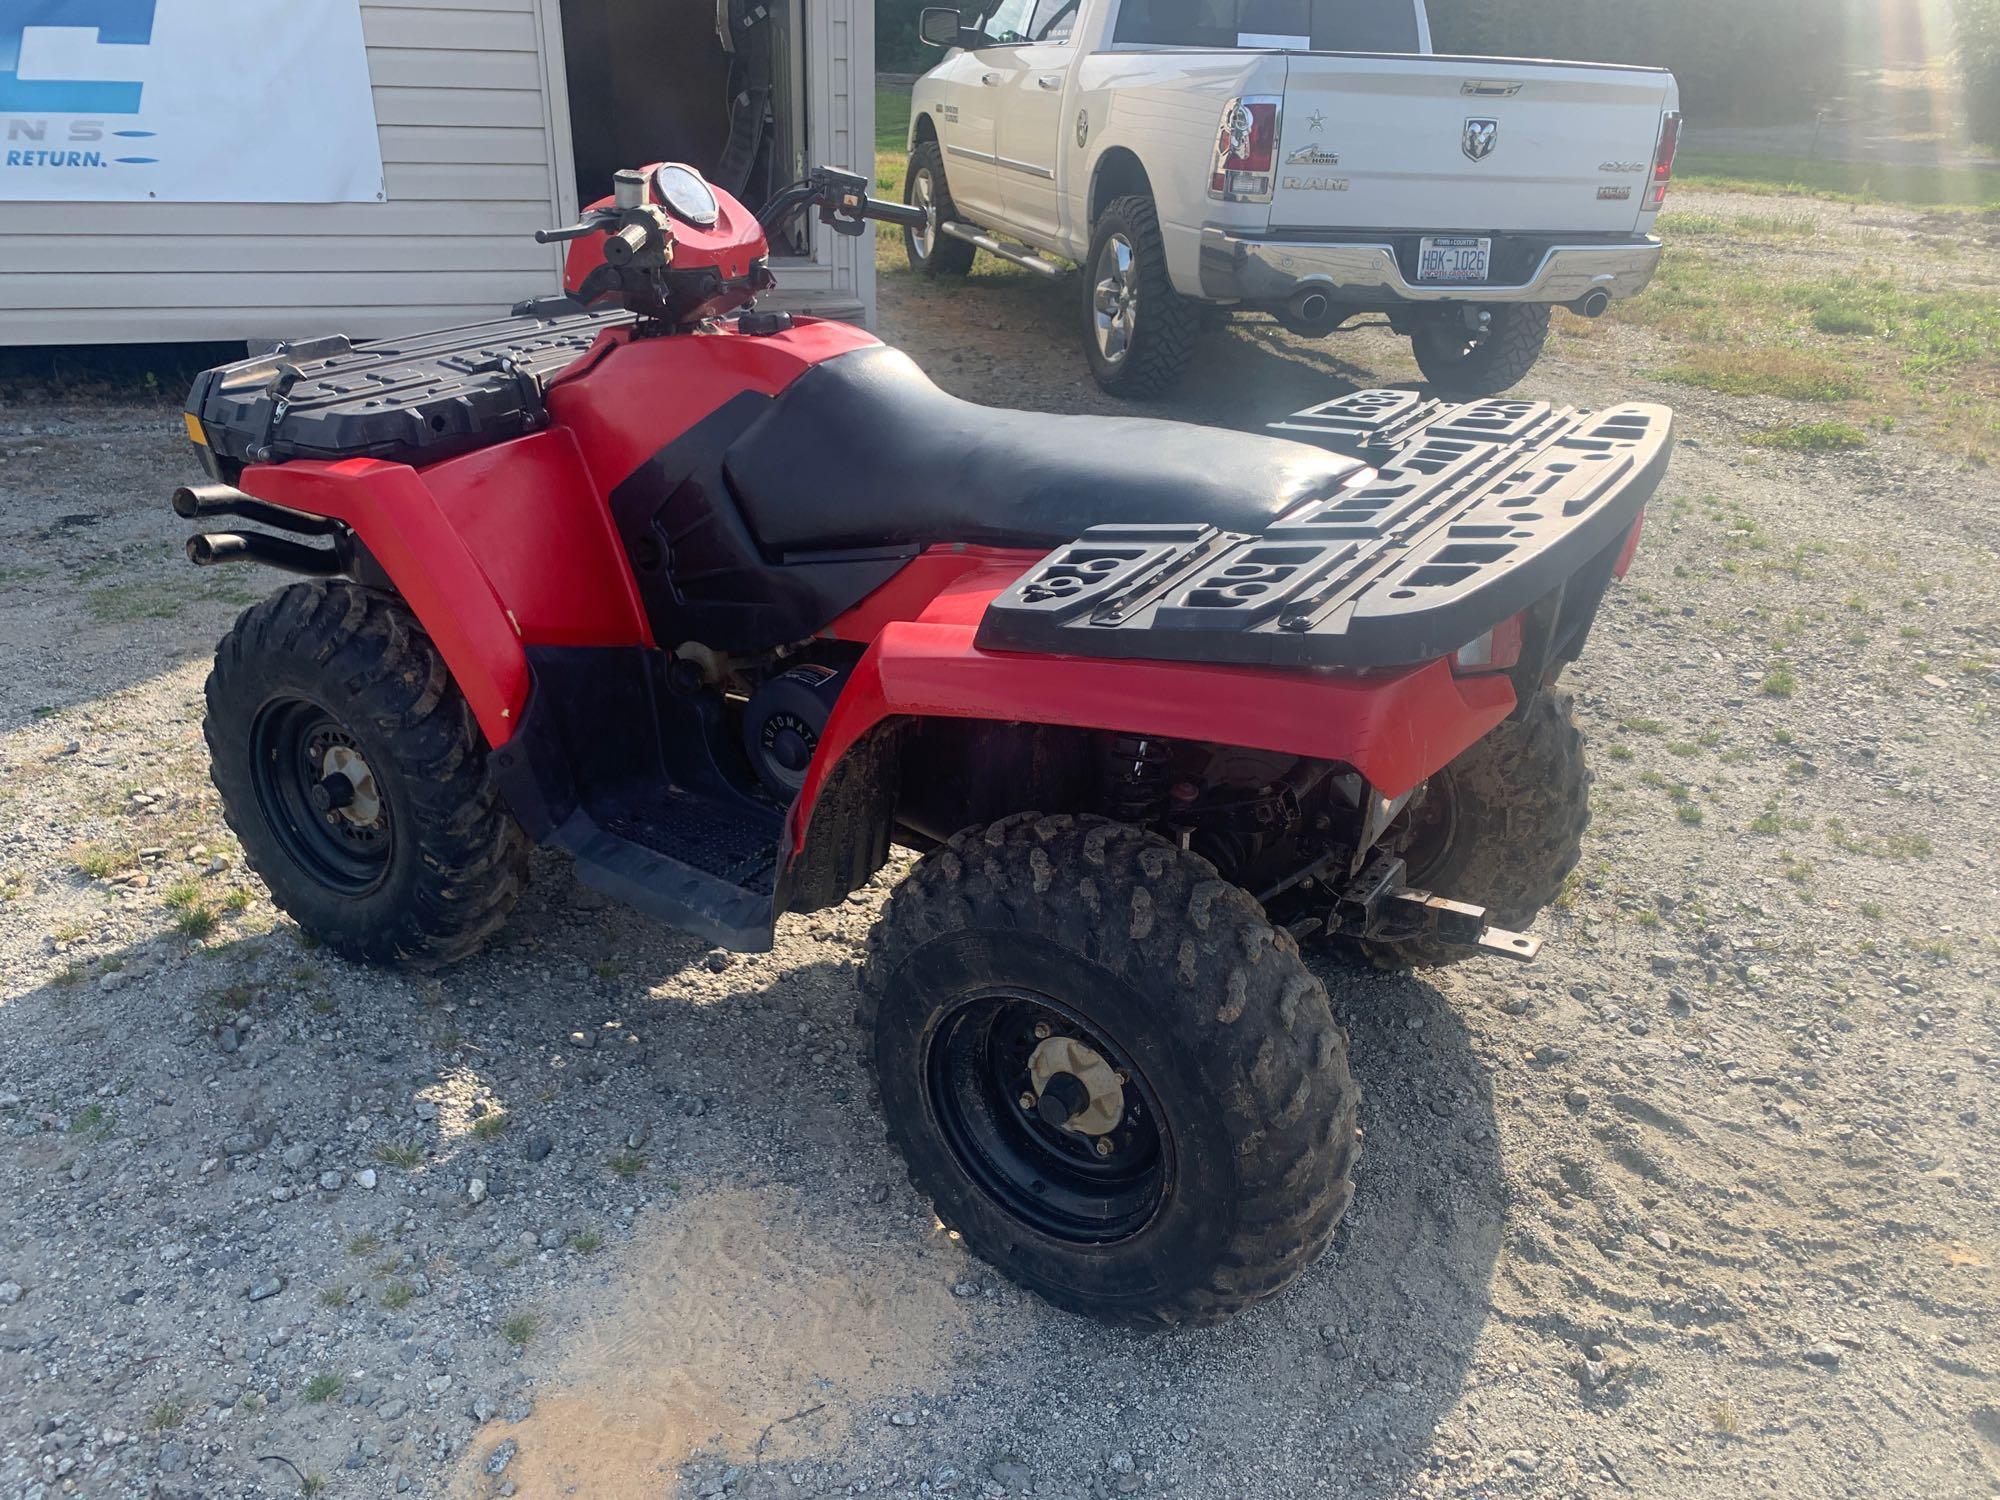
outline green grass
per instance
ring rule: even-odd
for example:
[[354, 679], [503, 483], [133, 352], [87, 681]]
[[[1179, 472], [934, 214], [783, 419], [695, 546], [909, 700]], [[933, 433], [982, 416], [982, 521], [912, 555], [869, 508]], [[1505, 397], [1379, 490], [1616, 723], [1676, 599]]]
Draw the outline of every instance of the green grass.
[[611, 1157], [609, 1163], [611, 1171], [619, 1177], [628, 1180], [635, 1177], [647, 1167], [647, 1158], [637, 1151], [628, 1148], [622, 1149]]
[[407, 1280], [398, 1279], [389, 1283], [383, 1290], [380, 1297], [381, 1305], [392, 1311], [400, 1310], [408, 1305], [416, 1296], [415, 1286]]
[[538, 1319], [534, 1313], [522, 1312], [513, 1315], [506, 1319], [501, 1328], [502, 1337], [515, 1349], [524, 1349], [532, 1340], [538, 1325]]
[[1798, 687], [1798, 681], [1794, 673], [1784, 667], [1775, 667], [1769, 670], [1759, 685], [1759, 692], [1765, 696], [1788, 700], [1796, 695]]
[[[1801, 275], [1789, 269], [1799, 262], [1756, 255], [1757, 236], [1716, 219], [1711, 238], [1707, 216], [1694, 216], [1696, 234], [1675, 236], [1666, 224], [1668, 247], [1657, 278], [1644, 294], [1621, 305], [1620, 319], [1666, 336], [1676, 348], [1659, 374], [1677, 382], [1732, 395], [1766, 395], [1811, 402], [1868, 401], [1868, 421], [1885, 429], [1920, 417], [1930, 426], [1935, 445], [1976, 465], [2000, 456], [2000, 299], [1980, 286], [1924, 286], [1878, 262], [1835, 274]], [[1769, 447], [1825, 441], [1810, 430], [1798, 440], [1779, 432], [1761, 439]]]
[[594, 1227], [582, 1230], [572, 1235], [569, 1242], [571, 1247], [580, 1253], [589, 1254], [598, 1250], [604, 1243], [602, 1232]]
[[1865, 393], [1865, 386], [1846, 367], [1811, 353], [1781, 349], [1697, 349], [1658, 372], [1662, 378], [1722, 394], [1741, 396], [1768, 395], [1796, 401], [1831, 402], [1854, 399]]
[[154, 1407], [148, 1418], [150, 1428], [157, 1432], [165, 1432], [178, 1428], [190, 1413], [190, 1405], [183, 1397], [175, 1396], [163, 1400]]
[[1897, 862], [1930, 858], [1934, 853], [1934, 846], [1926, 834], [1913, 831], [1898, 831], [1878, 839], [1854, 836], [1838, 819], [1828, 819], [1826, 827], [1828, 843], [1843, 853], [1860, 854]]
[[1895, 203], [1918, 207], [1992, 208], [2000, 205], [2000, 172], [1918, 165], [1901, 166], [1825, 161], [1779, 154], [1690, 150], [1681, 153], [1677, 163], [1677, 185], [1765, 196], [1814, 196], [1846, 201]]
[[1839, 336], [1861, 335], [1872, 336], [1879, 331], [1875, 318], [1864, 309], [1836, 304], [1831, 304], [1815, 309], [1811, 321], [1816, 332]]
[[83, 851], [76, 857], [75, 866], [80, 873], [91, 879], [103, 879], [127, 867], [135, 861], [136, 856], [131, 850], [121, 850], [102, 847], [94, 847]]
[[479, 1118], [470, 1126], [470, 1134], [477, 1140], [484, 1142], [491, 1141], [505, 1130], [509, 1122], [509, 1115], [503, 1111], [495, 1111]]
[[311, 1377], [303, 1390], [303, 1399], [310, 1404], [321, 1404], [338, 1395], [343, 1387], [343, 1379], [338, 1375], [327, 1371]]
[[419, 1164], [423, 1159], [424, 1153], [422, 1148], [416, 1144], [384, 1143], [376, 1149], [376, 1158], [381, 1164], [406, 1170]]
[[214, 909], [204, 903], [199, 903], [177, 911], [173, 925], [176, 932], [182, 936], [194, 940], [205, 938], [215, 930], [219, 919]]
[[876, 129], [875, 133], [876, 179], [879, 187], [893, 188], [899, 197], [906, 163], [908, 131], [911, 117], [912, 95], [906, 91], [877, 88], [876, 93]]
[[163, 902], [169, 910], [179, 912], [189, 911], [201, 905], [203, 900], [203, 890], [199, 882], [192, 879], [181, 879], [167, 887], [163, 894]]
[[1837, 420], [1759, 429], [1746, 440], [1753, 446], [1783, 451], [1807, 453], [1828, 453], [1858, 450], [1869, 446], [1866, 434], [1849, 424]]

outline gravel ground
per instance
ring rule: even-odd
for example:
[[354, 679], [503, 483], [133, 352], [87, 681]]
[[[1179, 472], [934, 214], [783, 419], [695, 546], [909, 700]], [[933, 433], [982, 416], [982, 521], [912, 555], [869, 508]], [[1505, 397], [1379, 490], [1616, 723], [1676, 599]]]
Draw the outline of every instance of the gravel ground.
[[[312, 949], [243, 870], [206, 784], [198, 711], [207, 651], [268, 577], [186, 569], [164, 496], [192, 470], [170, 410], [100, 402], [0, 407], [0, 1389], [0, 1496], [1035, 1494], [1049, 1496], [1985, 1495], [2000, 1492], [1996, 949], [1996, 483], [1895, 434], [1837, 458], [1778, 458], [1739, 441], [1797, 408], [1654, 386], [1654, 336], [1610, 323], [1558, 342], [1530, 389], [1577, 403], [1652, 396], [1682, 408], [1685, 440], [1634, 570], [1572, 679], [1600, 778], [1587, 856], [1532, 969], [1474, 965], [1419, 979], [1318, 964], [1352, 1037], [1367, 1130], [1355, 1206], [1326, 1259], [1286, 1296], [1221, 1329], [1141, 1337], [1058, 1314], [1000, 1281], [940, 1232], [881, 1139], [850, 1020], [853, 967], [895, 867], [833, 914], [785, 921], [772, 955], [724, 956], [606, 905], [549, 856], [500, 947], [429, 979], [356, 969]], [[987, 277], [947, 291], [886, 278], [883, 325], [954, 391], [997, 403], [1102, 410], [1069, 333], [1069, 288]], [[1244, 323], [1214, 337], [1173, 414], [1248, 427], [1345, 387], [1412, 376], [1405, 346], [1371, 333], [1311, 346]]]

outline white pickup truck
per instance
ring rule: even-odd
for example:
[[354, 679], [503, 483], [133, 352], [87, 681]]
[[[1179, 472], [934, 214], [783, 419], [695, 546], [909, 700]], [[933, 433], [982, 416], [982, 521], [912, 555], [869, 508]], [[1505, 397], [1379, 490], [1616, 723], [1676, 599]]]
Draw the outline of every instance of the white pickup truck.
[[920, 22], [924, 40], [951, 50], [914, 88], [906, 199], [934, 211], [930, 230], [905, 232], [911, 264], [929, 276], [964, 274], [978, 247], [1055, 276], [1061, 259], [1081, 265], [1084, 347], [1099, 384], [1116, 394], [1159, 395], [1184, 375], [1208, 307], [1262, 311], [1299, 334], [1326, 335], [1369, 313], [1411, 339], [1426, 379], [1458, 399], [1498, 394], [1523, 379], [1540, 355], [1553, 306], [1595, 316], [1647, 286], [1662, 249], [1650, 232], [1667, 190], [1680, 131], [1676, 80], [1655, 68], [1433, 55], [1424, 0], [999, 0], [978, 13], [926, 8]]

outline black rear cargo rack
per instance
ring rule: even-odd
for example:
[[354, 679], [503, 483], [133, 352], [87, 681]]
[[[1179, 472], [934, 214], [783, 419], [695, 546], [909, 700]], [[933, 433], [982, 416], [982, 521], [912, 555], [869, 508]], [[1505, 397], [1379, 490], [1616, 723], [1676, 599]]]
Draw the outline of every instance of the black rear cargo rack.
[[629, 312], [584, 313], [558, 298], [527, 305], [513, 317], [356, 345], [340, 335], [280, 345], [270, 353], [203, 372], [192, 387], [186, 410], [201, 425], [210, 473], [232, 484], [246, 464], [369, 456], [413, 465], [433, 462], [536, 431], [548, 422], [542, 399], [547, 382], [585, 352], [603, 330], [636, 322]]
[[1403, 390], [1357, 392], [1271, 425], [1274, 432], [1362, 459], [1371, 465], [1335, 494], [1297, 507], [1255, 536], [1196, 525], [1094, 527], [1026, 573], [988, 608], [976, 641], [982, 649], [1277, 666], [1396, 667], [1445, 657], [1553, 593], [1619, 545], [1665, 473], [1672, 446], [1672, 413], [1660, 405], [1630, 405], [1590, 412], [1527, 400], [1490, 400], [1456, 407]]

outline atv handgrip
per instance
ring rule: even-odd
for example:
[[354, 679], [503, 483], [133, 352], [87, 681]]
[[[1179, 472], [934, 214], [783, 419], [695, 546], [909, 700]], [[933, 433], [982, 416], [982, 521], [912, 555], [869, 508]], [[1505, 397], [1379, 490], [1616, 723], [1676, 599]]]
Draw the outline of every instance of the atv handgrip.
[[634, 224], [607, 236], [604, 247], [604, 257], [607, 263], [613, 266], [625, 266], [645, 250], [649, 242], [649, 232], [646, 226]]
[[582, 223], [553, 229], [542, 229], [535, 231], [534, 238], [538, 244], [549, 244], [580, 239], [597, 232], [601, 226]]

